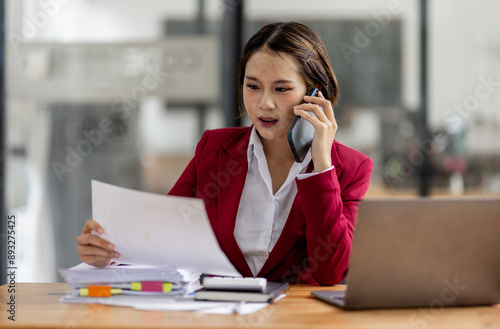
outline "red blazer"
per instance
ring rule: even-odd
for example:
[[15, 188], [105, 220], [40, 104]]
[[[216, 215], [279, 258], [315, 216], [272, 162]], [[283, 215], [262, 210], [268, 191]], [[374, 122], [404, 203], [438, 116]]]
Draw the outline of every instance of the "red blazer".
[[[332, 285], [339, 283], [346, 277], [359, 201], [363, 198], [369, 186], [373, 163], [368, 157], [335, 141], [332, 150], [332, 163], [335, 169], [301, 180], [296, 180], [298, 191], [282, 233], [263, 267], [257, 276], [266, 278], [271, 281]], [[194, 157], [168, 195], [196, 197], [204, 200], [211, 225], [221, 248], [238, 271], [245, 276], [252, 276], [251, 271], [237, 243], [233, 233], [240, 199], [248, 170], [247, 151], [251, 127], [228, 128], [206, 131], [198, 143]], [[313, 169], [312, 161], [306, 171], [310, 173]]]

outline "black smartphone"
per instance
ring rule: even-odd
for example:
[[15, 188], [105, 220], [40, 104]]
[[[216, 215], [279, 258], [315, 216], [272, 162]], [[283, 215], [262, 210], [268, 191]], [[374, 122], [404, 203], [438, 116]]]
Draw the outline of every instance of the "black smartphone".
[[[293, 122], [288, 132], [287, 137], [290, 146], [296, 162], [301, 163], [304, 159], [312, 143], [314, 134], [314, 126], [308, 121], [299, 116], [297, 116]], [[318, 90], [317, 88], [312, 88], [307, 95], [310, 96], [317, 96]], [[311, 111], [310, 113], [315, 116]]]

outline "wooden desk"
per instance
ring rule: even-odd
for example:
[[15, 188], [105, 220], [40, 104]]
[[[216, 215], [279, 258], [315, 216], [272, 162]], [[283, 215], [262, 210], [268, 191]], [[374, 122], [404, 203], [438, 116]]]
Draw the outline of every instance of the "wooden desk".
[[488, 307], [478, 307], [435, 309], [407, 309], [352, 311], [344, 311], [317, 300], [310, 295], [310, 291], [326, 289], [337, 290], [344, 287], [335, 287], [291, 286], [286, 297], [254, 314], [246, 315], [221, 315], [201, 314], [193, 312], [160, 312], [140, 311], [129, 308], [89, 304], [74, 304], [60, 303], [58, 299], [66, 293], [66, 284], [29, 284], [16, 283], [16, 322], [8, 320], [8, 302], [11, 298], [6, 285], [0, 286], [0, 328], [151, 328], [288, 328], [451, 328], [500, 328], [500, 308]]

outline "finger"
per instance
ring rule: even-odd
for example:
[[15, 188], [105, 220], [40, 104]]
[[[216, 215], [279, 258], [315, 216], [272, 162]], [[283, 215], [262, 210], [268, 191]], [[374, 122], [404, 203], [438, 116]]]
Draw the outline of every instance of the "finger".
[[332, 103], [327, 99], [324, 96], [321, 91], [319, 91], [319, 95], [322, 100], [322, 102], [326, 103], [326, 105], [322, 105], [325, 110], [326, 107], [325, 113], [328, 118], [334, 125], [335, 126], [337, 125], [334, 112]]
[[307, 102], [319, 105], [322, 107], [328, 120], [332, 122], [336, 120], [335, 119], [333, 108], [331, 102], [325, 98], [323, 94], [319, 91], [317, 96], [305, 96], [304, 99]]
[[316, 96], [312, 96], [306, 95], [304, 96], [304, 100], [307, 101], [307, 99], [311, 100], [317, 98], [326, 100], [326, 99], [322, 93], [323, 92], [319, 91], [318, 92]]
[[294, 114], [301, 117], [311, 123], [315, 128], [316, 129], [318, 129], [319, 126], [323, 124], [317, 117], [310, 113], [313, 111], [307, 111], [303, 110], [298, 107], [295, 107], [294, 110]]
[[96, 246], [100, 248], [112, 251], [115, 247], [113, 244], [106, 240], [95, 235], [90, 234], [86, 233], [88, 234], [83, 234], [78, 237], [76, 242], [80, 245], [91, 245]]
[[304, 98], [307, 103], [318, 105], [322, 107], [329, 120], [333, 120], [334, 118], [334, 113], [332, 105], [330, 101], [324, 98], [320, 91], [319, 96], [305, 96]]
[[81, 258], [82, 257], [88, 257], [97, 256], [105, 258], [119, 258], [120, 256], [119, 252], [106, 250], [95, 246], [87, 245], [79, 245], [78, 248], [78, 252]]
[[319, 105], [310, 103], [303, 103], [294, 107], [294, 110], [297, 109], [305, 111], [314, 113], [319, 120], [320, 121], [324, 122], [328, 122], [329, 120], [326, 115], [322, 108]]
[[[331, 121], [327, 120], [325, 114], [318, 113], [321, 119], [321, 120], [311, 114], [311, 111], [302, 110], [298, 107], [294, 107], [294, 114], [301, 117], [309, 122], [314, 126], [315, 132], [315, 136], [319, 134], [318, 136], [332, 133], [333, 137], [338, 128], [338, 125], [335, 120]], [[304, 103], [301, 107], [305, 105]]]
[[98, 222], [92, 219], [88, 219], [86, 222], [82, 233], [92, 233], [90, 232], [95, 231], [99, 234], [103, 234], [104, 232], [104, 230]]
[[79, 259], [83, 262], [93, 266], [106, 266], [110, 265], [113, 261], [113, 259], [104, 257], [96, 256], [84, 256]]

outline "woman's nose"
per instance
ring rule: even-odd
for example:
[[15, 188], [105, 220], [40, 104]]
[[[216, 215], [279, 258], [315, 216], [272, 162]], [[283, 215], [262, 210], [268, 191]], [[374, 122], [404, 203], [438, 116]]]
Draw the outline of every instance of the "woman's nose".
[[271, 93], [267, 92], [264, 92], [260, 101], [259, 105], [260, 109], [265, 110], [271, 110], [275, 109], [275, 105], [273, 97], [272, 97]]

